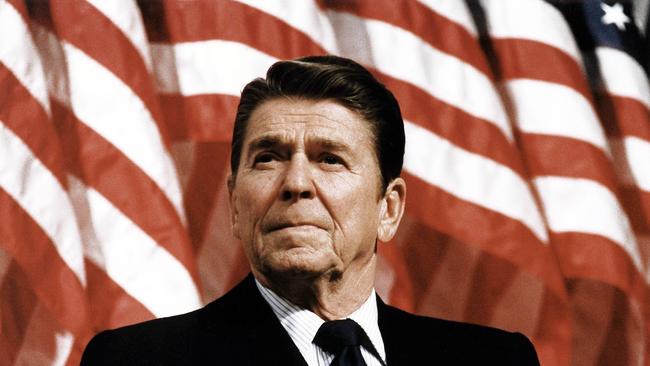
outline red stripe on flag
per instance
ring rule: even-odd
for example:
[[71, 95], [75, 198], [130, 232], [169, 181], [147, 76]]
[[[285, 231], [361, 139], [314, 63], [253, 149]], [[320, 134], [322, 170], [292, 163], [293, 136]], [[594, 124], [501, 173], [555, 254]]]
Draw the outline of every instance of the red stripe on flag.
[[524, 176], [522, 166], [514, 148], [495, 124], [469, 114], [458, 108], [443, 102], [409, 83], [385, 75], [373, 69], [374, 74], [393, 92], [399, 101], [404, 118], [411, 121], [441, 137], [466, 150], [483, 156], [510, 168], [520, 176]]
[[650, 192], [641, 190], [636, 187], [630, 186], [623, 186], [621, 189], [621, 200], [630, 218], [631, 225], [636, 233], [650, 236]]
[[546, 283], [561, 299], [567, 297], [563, 281], [555, 270], [556, 264], [549, 255], [548, 247], [541, 243], [529, 229], [520, 222], [453, 196], [437, 187], [429, 185], [417, 178], [409, 174], [403, 174], [407, 182], [410, 196], [417, 196], [419, 201], [428, 203], [425, 205], [407, 205], [406, 212], [410, 215], [415, 216], [431, 227], [450, 236], [470, 244], [475, 245], [487, 252], [510, 261]]
[[[323, 49], [307, 36], [281, 20], [254, 8], [240, 3], [222, 0], [212, 1], [170, 2], [164, 3], [169, 40], [160, 40], [176, 43], [218, 39], [243, 43], [275, 57], [285, 59], [295, 58], [301, 56], [327, 53]], [[156, 27], [155, 23], [151, 23], [146, 19], [147, 28]]]
[[197, 143], [194, 155], [192, 174], [185, 189], [184, 198], [189, 225], [190, 234], [196, 253], [204, 241], [206, 233], [218, 194], [224, 181], [225, 176], [229, 171], [229, 157], [230, 143], [212, 142], [214, 143]]
[[[500, 304], [496, 296], [491, 303], [485, 303], [470, 292], [473, 287], [483, 294], [495, 286], [501, 286], [505, 292], [508, 288], [500, 284], [482, 283], [483, 286], [472, 286], [477, 265], [483, 262], [482, 269], [500, 271], [503, 264], [514, 269], [513, 262], [494, 257], [486, 260], [481, 258], [491, 255], [475, 245], [460, 242], [431, 228], [429, 224], [421, 223], [408, 213], [400, 227], [396, 241], [408, 267], [408, 275], [399, 277], [395, 286], [398, 290], [405, 283], [412, 288], [413, 301], [417, 304], [414, 310], [421, 314], [459, 320], [471, 320], [498, 326], [492, 322], [490, 318], [496, 310], [512, 312], [512, 316], [536, 316], [532, 314], [521, 314], [520, 309], [512, 310], [505, 304]], [[570, 352], [572, 335], [569, 309], [566, 297], [558, 296], [551, 288], [545, 287], [534, 329], [525, 331], [535, 344], [542, 364], [557, 365], [568, 365]], [[465, 319], [467, 303], [474, 308], [479, 308], [480, 320], [472, 317]], [[409, 197], [414, 196], [413, 186], [409, 180]], [[510, 273], [513, 277], [503, 276], [509, 283], [513, 280], [515, 273]], [[466, 276], [471, 276], [473, 280], [467, 280], [469, 287], [463, 283]], [[473, 229], [473, 221], [464, 224]], [[445, 207], [431, 206], [436, 208], [444, 211]], [[518, 270], [527, 271], [525, 267]], [[480, 232], [480, 228], [475, 229]]]
[[579, 93], [588, 101], [593, 103], [593, 98], [582, 69], [573, 57], [552, 46], [539, 42], [521, 39], [503, 38], [501, 39], [492, 39], [493, 48], [499, 57], [499, 70], [504, 80], [521, 79], [531, 79], [544, 81], [569, 87]]
[[25, 274], [31, 287], [38, 296], [41, 302], [46, 306], [62, 325], [68, 329], [80, 339], [87, 340], [90, 335], [89, 322], [89, 316], [83, 286], [55, 249], [55, 245], [37, 223], [13, 199], [10, 195], [0, 188], [0, 215], [4, 223], [0, 227], [0, 240], [3, 244], [3, 248], [10, 254], [21, 267]]
[[477, 264], [472, 273], [467, 275], [472, 275], [471, 288], [468, 294], [463, 320], [474, 323], [481, 324], [493, 324], [493, 320], [494, 312], [497, 308], [505, 293], [509, 288], [516, 275], [521, 269], [506, 260], [487, 254], [482, 254], [479, 259]]
[[585, 233], [571, 232], [551, 233], [553, 247], [565, 276], [571, 278], [584, 278], [599, 281], [618, 288], [639, 301], [644, 298], [646, 287], [645, 280], [637, 270], [626, 251], [621, 246], [602, 236]]
[[608, 135], [614, 137], [633, 136], [650, 142], [650, 110], [641, 102], [633, 98], [601, 93], [597, 95], [599, 110], [605, 129]]
[[435, 48], [445, 53], [456, 57], [473, 66], [489, 78], [492, 78], [489, 68], [484, 55], [475, 37], [460, 25], [437, 13], [420, 2], [410, 0], [400, 1], [398, 6], [390, 2], [380, 1], [376, 2], [339, 0], [318, 0], [318, 4], [325, 9], [330, 9], [348, 12], [364, 18], [373, 19], [388, 23], [411, 32]]
[[22, 140], [55, 177], [63, 187], [67, 186], [63, 170], [63, 162], [61, 158], [59, 142], [56, 138], [52, 138], [56, 133], [54, 126], [44, 109], [6, 66], [0, 62], [0, 83], [3, 89], [3, 96], [0, 100], [0, 121]]
[[54, 100], [52, 107], [54, 119], [57, 123], [58, 134], [63, 142], [64, 151], [70, 171], [99, 192], [161, 246], [174, 256], [188, 271], [197, 285], [199, 279], [194, 260], [194, 255], [186, 232], [173, 206], [158, 186], [119, 150], [76, 118], [67, 108]]
[[387, 298], [385, 300], [390, 302], [392, 305], [411, 312], [416, 311], [415, 294], [418, 293], [414, 288], [411, 280], [412, 262], [406, 259], [403, 252], [396, 242], [394, 241], [387, 243], [380, 243], [378, 246], [378, 255], [384, 258], [389, 264], [394, 275], [394, 283]]
[[156, 123], [164, 143], [168, 145], [169, 140], [155, 94], [153, 82], [141, 56], [127, 37], [106, 16], [84, 0], [70, 0], [50, 3], [50, 10], [54, 26], [53, 32], [59, 37], [75, 46], [105, 67], [129, 87], [145, 105]]
[[[613, 290], [614, 294], [612, 303], [608, 312], [611, 314], [610, 321], [605, 333], [606, 337], [601, 349], [600, 356], [597, 361], [597, 365], [630, 365], [639, 364], [643, 357], [642, 353], [637, 351], [632, 345], [630, 338], [629, 327], [632, 325], [629, 320], [634, 318], [630, 306], [628, 299], [626, 294]], [[619, 352], [612, 352], [609, 350], [619, 350]]]
[[561, 136], [520, 133], [521, 149], [527, 157], [527, 163], [531, 174], [538, 176], [557, 176], [590, 179], [603, 185], [616, 195], [619, 189], [612, 167], [612, 162], [600, 148], [586, 142]]
[[[440, 268], [440, 261], [444, 256], [449, 238], [421, 222], [419, 218], [407, 213], [403, 219], [393, 244], [389, 244], [398, 248], [393, 261], [402, 261], [407, 270], [397, 272], [396, 284], [393, 288], [390, 299], [391, 303], [398, 304], [404, 303], [409, 306], [405, 308], [423, 314], [423, 298], [430, 286], [431, 281]], [[408, 291], [401, 290], [403, 282], [407, 287]], [[410, 296], [405, 298], [397, 298], [399, 294]], [[413, 194], [409, 188], [409, 198]]]
[[[641, 102], [633, 98], [625, 97], [604, 93], [597, 94], [599, 105], [599, 111], [608, 136], [621, 139], [628, 137], [635, 137], [650, 143], [650, 110]], [[622, 201], [634, 229], [635, 233], [650, 236], [650, 192], [639, 188], [632, 182], [621, 179]], [[629, 169], [628, 155], [623, 151], [614, 150], [615, 157], [624, 167], [623, 171]]]
[[19, 13], [25, 23], [25, 24], [29, 24], [29, 15], [27, 9], [23, 0], [4, 0], [9, 4]]
[[165, 121], [171, 137], [172, 141], [199, 141], [230, 142], [237, 106], [239, 102], [239, 97], [226, 95], [208, 94], [185, 96], [178, 94], [160, 94], [160, 99]]
[[97, 331], [114, 328], [155, 318], [154, 315], [137, 300], [128, 294], [107, 275], [105, 271], [87, 259], [85, 263], [89, 285], [87, 291], [89, 302], [91, 305], [93, 330]]
[[13, 365], [24, 338], [26, 330], [38, 300], [31, 288], [24, 285], [29, 281], [25, 275], [13, 260], [0, 284], [0, 324], [0, 361], [0, 365]]
[[569, 365], [573, 346], [573, 332], [571, 323], [569, 320], [571, 316], [569, 306], [566, 299], [559, 297], [550, 291], [546, 291], [544, 295], [543, 303], [541, 307], [539, 319], [537, 323], [538, 328], [533, 339], [540, 361], [540, 365]]

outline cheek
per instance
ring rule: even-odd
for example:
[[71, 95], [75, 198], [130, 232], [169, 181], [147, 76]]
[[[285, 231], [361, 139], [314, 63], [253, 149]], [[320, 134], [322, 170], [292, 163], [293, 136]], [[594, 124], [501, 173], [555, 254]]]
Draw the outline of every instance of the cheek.
[[350, 173], [339, 173], [317, 172], [314, 176], [314, 182], [320, 194], [325, 196], [332, 201], [340, 201], [348, 199], [351, 197], [359, 196], [365, 189], [364, 182], [360, 177]]
[[251, 228], [260, 220], [263, 213], [260, 202], [254, 199], [247, 193], [242, 193], [247, 196], [241, 198], [241, 203], [239, 209], [239, 213], [240, 229], [242, 237], [248, 237], [251, 233]]
[[262, 218], [277, 196], [274, 181], [271, 177], [253, 177], [243, 180], [238, 188], [238, 211], [240, 219], [240, 225], [249, 227]]
[[320, 196], [324, 204], [335, 222], [346, 236], [352, 235], [357, 236], [376, 235], [376, 227], [378, 223], [379, 202], [377, 198], [378, 193], [376, 187], [364, 183], [363, 181], [350, 179], [346, 180], [333, 178], [333, 179], [322, 180], [319, 185]]

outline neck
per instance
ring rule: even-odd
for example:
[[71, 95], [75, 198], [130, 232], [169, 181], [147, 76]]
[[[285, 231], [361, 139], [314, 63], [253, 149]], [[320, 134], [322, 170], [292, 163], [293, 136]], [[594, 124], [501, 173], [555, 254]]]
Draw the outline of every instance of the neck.
[[369, 261], [358, 268], [349, 268], [342, 273], [335, 273], [327, 272], [314, 276], [300, 276], [268, 274], [265, 275], [254, 271], [255, 276], [261, 284], [288, 300], [297, 305], [313, 312], [325, 320], [333, 320], [345, 318], [360, 307], [368, 298], [372, 291], [375, 278], [376, 256], [373, 256]]

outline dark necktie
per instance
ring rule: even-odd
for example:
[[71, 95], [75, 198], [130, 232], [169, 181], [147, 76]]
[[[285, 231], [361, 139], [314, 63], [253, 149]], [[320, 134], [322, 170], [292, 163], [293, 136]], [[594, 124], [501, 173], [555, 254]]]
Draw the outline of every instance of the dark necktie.
[[322, 324], [314, 338], [314, 343], [326, 351], [335, 355], [335, 356], [330, 366], [365, 366], [366, 364], [362, 356], [360, 349], [361, 345], [367, 346], [368, 344], [372, 345], [366, 334], [360, 326], [354, 321], [350, 319], [328, 321]]

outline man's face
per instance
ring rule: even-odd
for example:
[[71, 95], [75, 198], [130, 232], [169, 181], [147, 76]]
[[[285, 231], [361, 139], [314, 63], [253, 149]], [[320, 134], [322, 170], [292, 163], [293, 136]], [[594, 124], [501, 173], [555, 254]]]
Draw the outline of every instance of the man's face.
[[381, 180], [370, 127], [361, 117], [344, 107], [331, 101], [314, 101], [278, 99], [265, 102], [254, 111], [248, 123], [237, 174], [231, 186], [231, 207], [234, 233], [242, 242], [254, 271], [261, 273], [305, 278], [327, 274], [337, 275], [351, 268], [363, 268], [373, 259], [376, 240], [386, 206], [381, 190]]

